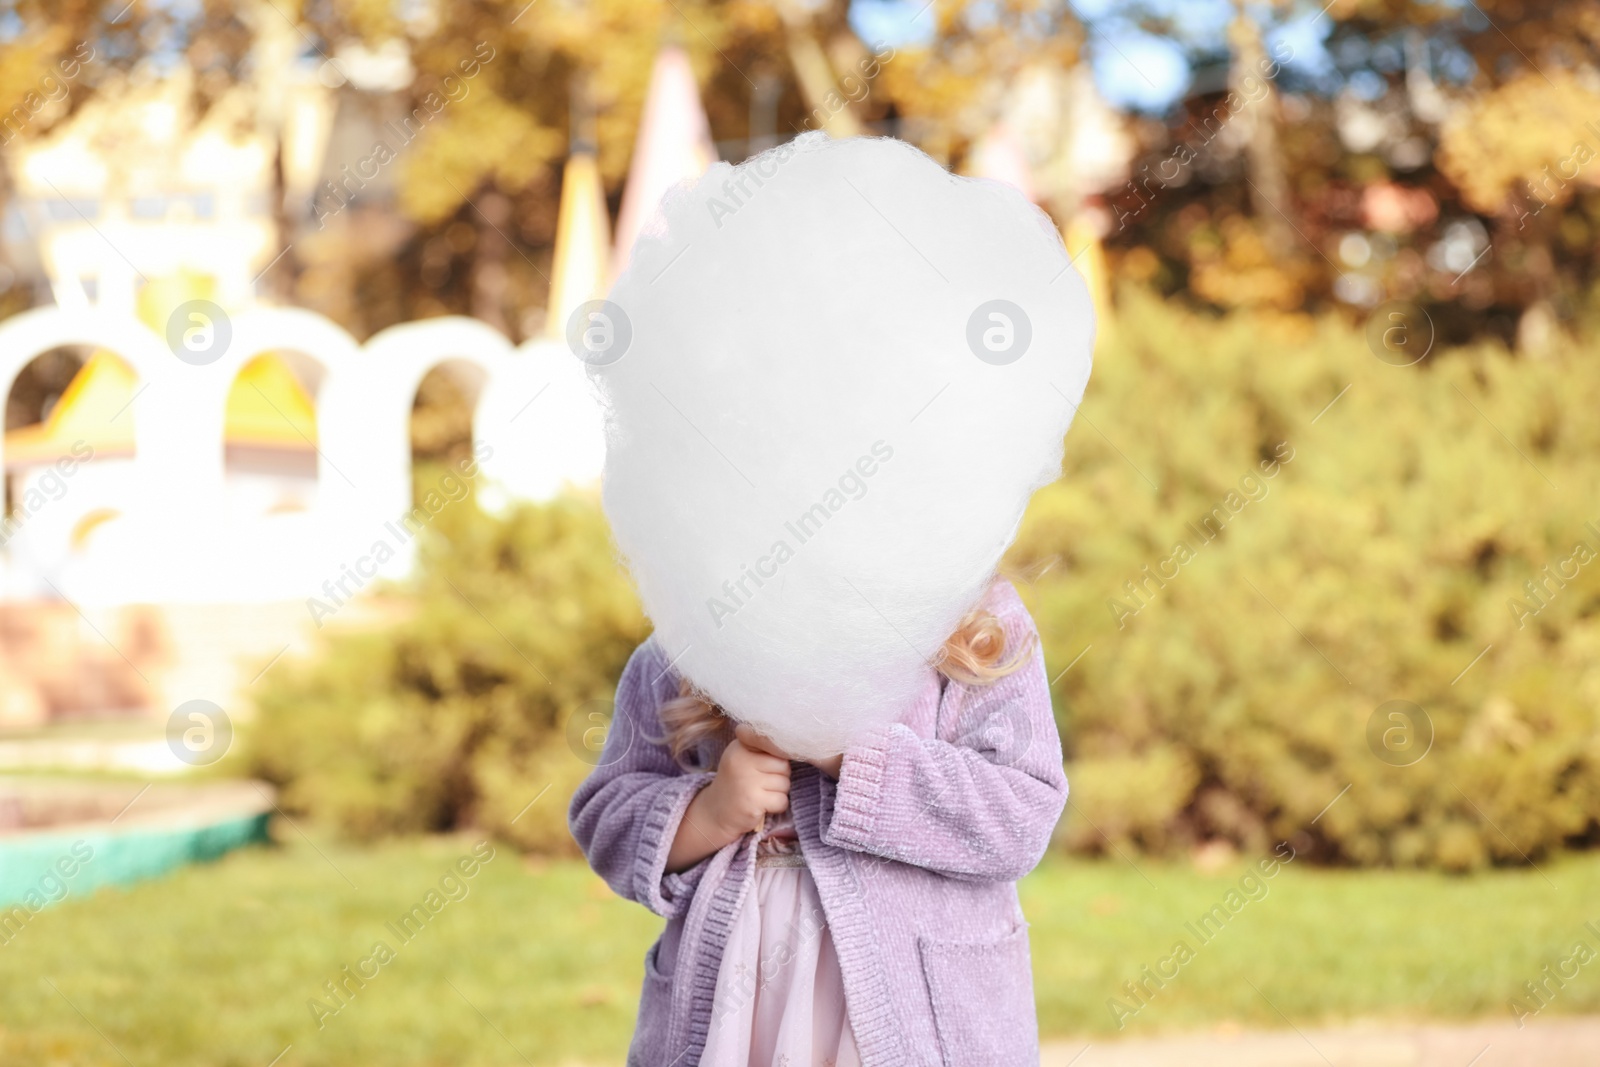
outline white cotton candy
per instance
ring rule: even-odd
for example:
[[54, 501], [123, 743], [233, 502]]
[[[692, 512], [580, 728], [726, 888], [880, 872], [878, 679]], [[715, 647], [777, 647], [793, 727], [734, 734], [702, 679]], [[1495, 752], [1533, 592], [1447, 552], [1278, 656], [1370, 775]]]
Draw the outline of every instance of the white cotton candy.
[[681, 672], [735, 718], [753, 725], [795, 756], [818, 758], [837, 753], [871, 727], [896, 721], [930, 677], [930, 662], [965, 613], [983, 597], [1033, 491], [1059, 476], [1063, 439], [1089, 376], [1094, 317], [1088, 293], [1048, 218], [1008, 185], [953, 176], [917, 149], [887, 138], [834, 141], [814, 133], [734, 167], [722, 163], [669, 194], [608, 300], [574, 319], [569, 338], [599, 384], [607, 407], [605, 510], [663, 650]]

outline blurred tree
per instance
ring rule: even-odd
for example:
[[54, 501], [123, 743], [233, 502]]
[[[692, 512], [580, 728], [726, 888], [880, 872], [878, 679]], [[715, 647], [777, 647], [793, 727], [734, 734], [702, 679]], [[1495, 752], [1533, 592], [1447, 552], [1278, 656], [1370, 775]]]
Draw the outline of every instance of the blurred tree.
[[[38, 137], [128, 70], [182, 58], [194, 68], [196, 105], [202, 110], [239, 84], [253, 88], [262, 127], [278, 123], [273, 75], [290, 58], [334, 60], [345, 45], [400, 43], [418, 75], [406, 94], [412, 107], [439, 93], [481, 45], [490, 56], [468, 95], [443, 110], [401, 160], [400, 202], [413, 227], [392, 240], [334, 250], [333, 268], [296, 280], [301, 246], [265, 280], [283, 296], [326, 309], [363, 334], [416, 314], [468, 311], [518, 334], [539, 326], [563, 158], [576, 112], [591, 115], [604, 178], [613, 199], [619, 194], [655, 49], [670, 35], [691, 51], [714, 134], [728, 159], [804, 128], [897, 133], [957, 168], [1028, 78], [1074, 70], [1089, 51], [1109, 48], [1109, 19], [1179, 43], [1195, 73], [1192, 93], [1166, 114], [1135, 119], [1152, 169], [1193, 138], [1191, 123], [1215, 111], [1291, 24], [1323, 37], [1327, 63], [1295, 65], [1266, 83], [1266, 99], [1235, 117], [1239, 130], [1191, 148], [1196, 159], [1112, 240], [1121, 253], [1151, 250], [1115, 264], [1125, 272], [1211, 303], [1297, 306], [1307, 299], [1366, 308], [1385, 297], [1421, 300], [1452, 340], [1482, 330], [1531, 337], [1529, 322], [1575, 320], [1599, 274], [1600, 194], [1587, 157], [1600, 143], [1587, 126], [1599, 113], [1600, 0], [1541, 6], [1506, 0], [1452, 6], [1424, 0], [1286, 0], [1237, 7], [1231, 24], [1202, 33], [1169, 4], [1129, 0], [1099, 9], [1086, 26], [1064, 0], [937, 0], [918, 16], [934, 27], [927, 42], [884, 51], [851, 31], [848, 1], [596, 0], [584, 4], [467, 0], [398, 5], [383, 0], [199, 0], [189, 3], [0, 0], [0, 100], [25, 101], [59, 61], [88, 44], [97, 56], [61, 103], [42, 108], [16, 136]], [[1062, 222], [1077, 212], [1083, 189], [1048, 145], [1033, 160], [1042, 198]], [[286, 232], [304, 215], [278, 196], [272, 206]], [[8, 292], [13, 309], [29, 297]]]
[[[1072, 70], [1085, 55], [1085, 29], [1068, 4], [1049, 0], [935, 0], [924, 17], [933, 18], [936, 28], [929, 43], [899, 47], [892, 63], [885, 64], [884, 90], [901, 122], [896, 132], [947, 164], [959, 165], [976, 142], [1002, 117], [1007, 95], [1028, 72], [1041, 69]], [[1069, 204], [1074, 198], [1074, 189], [1045, 182], [1045, 200]], [[1070, 208], [1060, 212], [1063, 223], [1072, 213]], [[1052, 169], [1047, 165], [1039, 169], [1047, 175]]]
[[[1197, 161], [1150, 204], [1112, 197], [1113, 214], [1132, 222], [1112, 238], [1122, 274], [1224, 306], [1260, 304], [1288, 307], [1331, 302], [1366, 310], [1384, 299], [1408, 299], [1426, 305], [1443, 337], [1458, 342], [1487, 331], [1537, 351], [1535, 324], [1578, 320], [1587, 294], [1600, 279], [1593, 234], [1600, 211], [1600, 171], [1581, 162], [1600, 149], [1600, 135], [1586, 126], [1600, 117], [1596, 58], [1600, 5], [1589, 0], [1557, 6], [1502, 2], [1461, 5], [1343, 0], [1330, 6], [1298, 2], [1246, 8], [1257, 26], [1237, 17], [1226, 34], [1190, 34], [1160, 5], [1131, 2], [1108, 10], [1183, 45], [1194, 73], [1194, 87], [1172, 114], [1140, 123], [1146, 149], [1140, 173], [1188, 149]], [[1296, 41], [1305, 53], [1308, 28], [1325, 37], [1311, 55], [1301, 54], [1267, 85], [1285, 113], [1278, 152], [1285, 178], [1282, 200], [1259, 177], [1273, 154], [1258, 137], [1257, 108], [1243, 113], [1252, 136], [1195, 140], [1193, 120], [1216, 111], [1225, 86], [1234, 91], [1253, 37], [1275, 49]], [[1293, 234], [1291, 255], [1307, 257], [1299, 272], [1289, 263], [1272, 279], [1275, 212], [1265, 202], [1275, 202]]]
[[[417, 229], [396, 256], [368, 266], [415, 296], [399, 302], [405, 309], [469, 312], [519, 334], [523, 323], [537, 324], [547, 291], [559, 193], [559, 172], [574, 135], [574, 116], [594, 140], [603, 177], [614, 203], [626, 172], [654, 56], [666, 38], [679, 40], [691, 54], [715, 133], [727, 146], [724, 154], [743, 155], [758, 87], [754, 74], [773, 79], [770, 57], [785, 54], [785, 21], [770, 4], [744, 0], [729, 3], [685, 2], [672, 7], [645, 0], [601, 0], [586, 4], [526, 4], [524, 0], [476, 0], [433, 7], [426, 16], [404, 20], [391, 5], [360, 0], [333, 0], [315, 11], [311, 26], [323, 42], [404, 40], [417, 74], [407, 94], [412, 108], [445, 94], [446, 78], [461, 79], [465, 63], [476, 64], [469, 91], [437, 113], [401, 160], [399, 205]], [[778, 129], [801, 123], [804, 101], [792, 77], [765, 91]], [[843, 25], [843, 2], [813, 14], [806, 27]]]
[[[699, 0], [663, 6], [650, 0], [599, 0], [584, 4], [526, 4], [524, 0], [467, 0], [406, 21], [390, 4], [360, 0], [333, 0], [310, 11], [311, 27], [330, 52], [339, 41], [405, 40], [418, 75], [408, 94], [417, 107], [481, 47], [491, 51], [467, 94], [439, 113], [402, 160], [400, 204], [417, 229], [401, 250], [351, 272], [358, 287], [364, 270], [388, 283], [364, 286], [377, 292], [398, 286], [409, 295], [398, 306], [427, 313], [468, 312], [517, 328], [540, 323], [555, 227], [560, 167], [572, 143], [574, 115], [589, 116], [604, 181], [614, 205], [621, 193], [654, 56], [665, 40], [678, 40], [690, 53], [720, 155], [733, 160], [804, 130], [887, 132], [909, 137], [940, 158], [956, 164], [998, 116], [1010, 82], [1029, 67], [1071, 67], [1078, 60], [1082, 29], [1066, 4], [1050, 0], [960, 1], [935, 4], [938, 31], [931, 45], [902, 51], [859, 39], [849, 25], [847, 0], [803, 4], [762, 0]], [[396, 320], [378, 316], [365, 323], [375, 329]], [[1069, 203], [1068, 188], [1046, 189]]]
[[1256, 218], [1263, 231], [1270, 254], [1279, 260], [1300, 258], [1304, 250], [1297, 241], [1287, 212], [1290, 202], [1287, 175], [1279, 144], [1279, 104], [1275, 82], [1264, 73], [1277, 65], [1268, 59], [1259, 24], [1247, 13], [1245, 0], [1235, 0], [1236, 13], [1229, 26], [1228, 37], [1233, 52], [1229, 75], [1229, 91], [1248, 101], [1256, 96], [1255, 89], [1260, 87], [1260, 95], [1250, 106], [1238, 110], [1238, 120], [1244, 127], [1245, 154], [1248, 160], [1248, 176]]
[[[1437, 147], [1434, 192], [1442, 205], [1428, 258], [1444, 277], [1427, 279], [1422, 291], [1428, 298], [1481, 314], [1469, 317], [1468, 330], [1488, 325], [1482, 313], [1503, 319], [1502, 332], [1526, 351], [1540, 352], [1549, 346], [1546, 325], [1558, 317], [1574, 322], [1582, 301], [1600, 279], [1589, 233], [1600, 206], [1600, 169], [1583, 166], [1600, 151], [1600, 129], [1587, 126], [1600, 117], [1600, 95], [1593, 89], [1600, 71], [1600, 3], [1589, 0], [1547, 5], [1495, 0], [1453, 8], [1410, 0], [1402, 4], [1361, 4], [1331, 13], [1343, 20], [1334, 38], [1363, 36], [1378, 43], [1370, 52], [1390, 94], [1403, 103], [1417, 133]], [[1434, 67], [1456, 86], [1454, 93], [1430, 94]], [[1419, 60], [1391, 70], [1402, 37]], [[1484, 235], [1464, 242], [1462, 225]], [[1579, 211], [1560, 211], [1576, 199]], [[1426, 44], [1418, 37], [1418, 27], [1428, 31]]]

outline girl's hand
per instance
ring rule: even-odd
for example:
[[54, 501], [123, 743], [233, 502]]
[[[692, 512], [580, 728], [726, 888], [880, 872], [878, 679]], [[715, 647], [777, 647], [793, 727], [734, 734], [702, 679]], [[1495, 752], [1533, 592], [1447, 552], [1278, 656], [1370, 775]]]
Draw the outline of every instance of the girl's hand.
[[756, 829], [767, 815], [786, 811], [789, 802], [790, 770], [788, 759], [748, 743], [740, 735], [725, 748], [713, 779], [690, 802], [669, 850], [666, 867], [669, 872], [683, 871]]
[[[787, 760], [795, 758], [785, 753], [770, 740], [761, 735], [747, 724], [737, 724], [735, 730], [736, 736], [740, 742], [748, 748], [755, 748]], [[809, 763], [837, 781], [841, 770], [843, 753], [825, 759], [804, 761]]]
[[736, 739], [724, 750], [712, 783], [700, 794], [707, 797], [707, 814], [726, 833], [736, 836], [755, 830], [767, 814], [776, 814], [786, 810], [789, 802], [790, 768], [787, 758], [751, 743], [753, 732], [741, 725], [736, 728]]

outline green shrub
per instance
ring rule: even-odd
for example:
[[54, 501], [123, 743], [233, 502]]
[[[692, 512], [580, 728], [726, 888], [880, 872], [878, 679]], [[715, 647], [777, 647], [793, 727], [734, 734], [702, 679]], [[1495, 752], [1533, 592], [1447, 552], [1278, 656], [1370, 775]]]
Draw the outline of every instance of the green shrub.
[[[1070, 847], [1169, 849], [1220, 837], [1252, 849], [1289, 837], [1324, 861], [1468, 868], [1533, 859], [1564, 844], [1593, 842], [1600, 817], [1600, 557], [1577, 562], [1579, 541], [1600, 554], [1600, 419], [1600, 362], [1575, 350], [1533, 363], [1488, 346], [1444, 353], [1404, 369], [1378, 362], [1359, 333], [1334, 319], [1245, 315], [1207, 319], [1128, 292], [1114, 332], [1102, 342], [1083, 411], [1071, 430], [1063, 479], [1036, 496], [1009, 562], [1039, 623], [1053, 677], [1090, 647], [1053, 688], [1075, 789], [1061, 835]], [[1410, 766], [1422, 745], [1380, 761], [1368, 741], [1369, 719], [1389, 700], [1414, 701], [1432, 724], [1432, 749]], [[1219, 505], [1211, 542], [1188, 527]], [[1540, 572], [1567, 560], [1562, 588]], [[1542, 603], [1527, 596], [1526, 581], [1546, 582]], [[1270, 479], [1259, 465], [1283, 454]]]
[[607, 704], [627, 657], [647, 631], [630, 585], [614, 561], [609, 535], [596, 500], [572, 495], [545, 506], [522, 506], [503, 518], [487, 518], [469, 501], [448, 506], [425, 532], [418, 576], [407, 588], [406, 618], [382, 630], [333, 635], [312, 663], [280, 666], [266, 677], [248, 740], [253, 772], [282, 786], [282, 803], [360, 837], [474, 826], [523, 847], [549, 852], [574, 850], [565, 825], [565, 803], [590, 767], [567, 743], [567, 718]]

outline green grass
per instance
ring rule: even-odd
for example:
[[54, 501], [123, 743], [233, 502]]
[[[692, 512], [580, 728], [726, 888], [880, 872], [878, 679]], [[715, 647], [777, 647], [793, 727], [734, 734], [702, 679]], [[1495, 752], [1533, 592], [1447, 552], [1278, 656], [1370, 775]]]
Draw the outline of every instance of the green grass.
[[[246, 850], [150, 883], [67, 900], [37, 916], [0, 950], [0, 1063], [102, 1067], [265, 1067], [289, 1045], [278, 1067], [411, 1067], [621, 1062], [629, 1034], [644, 952], [660, 923], [643, 909], [617, 899], [576, 862], [528, 863], [504, 847], [411, 942], [402, 944], [385, 926], [423, 898], [474, 842], [465, 838], [434, 838], [368, 848], [302, 843]], [[1047, 1035], [1115, 1031], [1105, 1001], [1184, 937], [1197, 955], [1127, 1025], [1126, 1034], [1207, 1027], [1229, 1018], [1247, 1026], [1282, 1027], [1278, 1010], [1297, 1023], [1364, 1017], [1456, 1017], [1504, 1013], [1506, 1000], [1545, 963], [1567, 954], [1588, 920], [1600, 920], [1600, 855], [1545, 865], [1544, 872], [1506, 871], [1468, 878], [1286, 867], [1206, 945], [1183, 927], [1219, 901], [1242, 871], [1206, 876], [1188, 868], [1051, 860], [1024, 883], [1042, 1024]], [[383, 939], [396, 956], [319, 1030], [307, 1002]], [[1600, 1011], [1599, 962], [1568, 983], [1548, 1012]]]
[[[522, 1064], [509, 1042], [534, 1062], [619, 1061], [633, 1018], [643, 954], [660, 925], [654, 915], [616, 898], [580, 863], [555, 863], [538, 870], [504, 847], [466, 883], [467, 896], [447, 904], [413, 940], [404, 944], [385, 926], [425, 898], [475, 842], [466, 838], [434, 838], [365, 849], [297, 844], [239, 851], [214, 864], [186, 869], [166, 878], [63, 903], [38, 915], [0, 950], [0, 1063], [110, 1067], [264, 1067], [292, 1043], [278, 1067]], [[396, 954], [341, 1011], [318, 1026], [308, 1004], [347, 965], [355, 966], [382, 939]]]
[[[1248, 902], [1205, 943], [1186, 927], [1220, 902], [1244, 872], [1243, 868], [1208, 876], [1184, 867], [1108, 865], [1052, 860], [1022, 883], [1022, 898], [1030, 922], [1041, 1027], [1047, 1033], [1118, 1032], [1107, 1000], [1116, 996], [1138, 1013], [1124, 1019], [1123, 1036], [1208, 1028], [1229, 1021], [1257, 1029], [1354, 1020], [1489, 1017], [1509, 1021], [1507, 1002], [1546, 965], [1568, 957], [1578, 939], [1600, 951], [1600, 939], [1583, 927], [1590, 921], [1600, 930], [1600, 856], [1584, 855], [1541, 865], [1539, 870], [1499, 870], [1468, 877], [1422, 872], [1326, 870], [1291, 864], [1265, 882], [1266, 896]], [[1172, 952], [1178, 940], [1186, 941], [1194, 956], [1140, 1008], [1122, 987]], [[1600, 1012], [1600, 960], [1581, 969], [1544, 1013]]]

